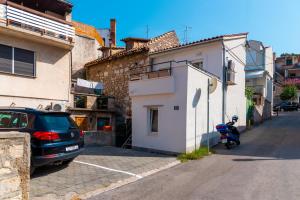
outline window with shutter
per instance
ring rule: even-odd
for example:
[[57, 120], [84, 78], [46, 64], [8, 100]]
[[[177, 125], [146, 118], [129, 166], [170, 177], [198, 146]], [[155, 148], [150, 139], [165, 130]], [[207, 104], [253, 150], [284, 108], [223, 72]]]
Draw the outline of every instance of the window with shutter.
[[14, 48], [14, 73], [17, 74], [32, 76], [36, 75], [34, 73], [34, 52], [22, 49], [16, 48]]
[[0, 71], [5, 72], [12, 73], [12, 47], [7, 46], [5, 45], [1, 45], [0, 43]]

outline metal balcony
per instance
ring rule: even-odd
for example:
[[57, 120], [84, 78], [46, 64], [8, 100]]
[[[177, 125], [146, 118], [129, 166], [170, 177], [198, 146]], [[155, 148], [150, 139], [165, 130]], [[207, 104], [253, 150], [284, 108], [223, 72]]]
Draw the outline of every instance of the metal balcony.
[[9, 27], [10, 26], [17, 27], [25, 30], [30, 31], [41, 34], [41, 36], [45, 35], [62, 40], [70, 42], [74, 42], [73, 41], [75, 34], [75, 30], [71, 23], [61, 19], [56, 18], [52, 16], [48, 16], [47, 14], [39, 12], [29, 8], [24, 7], [18, 4], [10, 3], [10, 5], [0, 4], [0, 25]]

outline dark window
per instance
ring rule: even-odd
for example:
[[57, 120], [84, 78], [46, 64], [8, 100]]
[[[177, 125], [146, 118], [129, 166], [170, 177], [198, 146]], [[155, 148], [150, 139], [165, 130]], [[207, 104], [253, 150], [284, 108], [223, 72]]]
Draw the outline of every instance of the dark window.
[[12, 72], [12, 47], [11, 47], [4, 45], [0, 45], [0, 71], [5, 72], [13, 73]]
[[199, 61], [192, 63], [194, 67], [198, 68], [199, 69], [203, 69], [204, 66], [203, 61]]
[[34, 52], [22, 49], [16, 48], [14, 48], [14, 73], [17, 74], [32, 76], [34, 76]]
[[101, 131], [105, 129], [105, 126], [111, 126], [110, 123], [110, 118], [108, 117], [99, 117], [101, 118], [97, 118], [97, 130]]
[[14, 128], [12, 129], [19, 128], [24, 128], [28, 126], [28, 119], [27, 114], [23, 113], [15, 112], [0, 112], [0, 130], [1, 128], [5, 129], [9, 129]]
[[73, 128], [77, 128], [77, 126], [75, 122], [67, 115], [57, 115], [52, 114], [50, 115], [40, 115], [40, 119], [45, 127], [49, 130], [61, 130], [65, 131], [70, 129]]
[[150, 131], [153, 132], [158, 132], [158, 108], [150, 108]]
[[295, 73], [291, 73], [290, 75], [289, 73], [289, 77], [296, 77], [296, 74]]
[[76, 95], [74, 97], [74, 104], [75, 108], [86, 108], [87, 101], [87, 97], [86, 96]]
[[16, 48], [0, 44], [0, 71], [15, 74], [30, 76], [35, 76], [35, 55], [33, 51], [26, 50], [18, 48]]
[[291, 59], [286, 59], [286, 65], [292, 65], [293, 64], [293, 60]]

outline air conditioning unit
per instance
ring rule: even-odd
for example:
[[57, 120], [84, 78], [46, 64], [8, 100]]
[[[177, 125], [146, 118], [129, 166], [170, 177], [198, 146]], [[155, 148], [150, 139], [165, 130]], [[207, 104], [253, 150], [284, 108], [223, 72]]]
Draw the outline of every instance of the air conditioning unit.
[[226, 74], [226, 79], [227, 85], [235, 85], [235, 63], [231, 60], [228, 61], [228, 62]]
[[54, 104], [53, 105], [52, 110], [58, 112], [66, 112], [66, 105], [63, 103], [56, 103]]
[[64, 112], [66, 111], [66, 107], [65, 104], [61, 103], [51, 103], [51, 104], [46, 106], [45, 109], [45, 110], [59, 112]]

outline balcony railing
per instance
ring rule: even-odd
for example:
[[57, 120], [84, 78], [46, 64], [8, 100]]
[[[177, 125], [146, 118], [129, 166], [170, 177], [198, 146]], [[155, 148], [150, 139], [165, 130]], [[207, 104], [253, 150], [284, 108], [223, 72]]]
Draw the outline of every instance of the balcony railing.
[[284, 83], [287, 85], [298, 85], [299, 87], [300, 83], [300, 77], [290, 77], [292, 78], [287, 78]]
[[0, 22], [4, 22], [8, 27], [9, 25], [40, 33], [41, 35], [45, 35], [72, 42], [75, 35], [75, 31], [74, 27], [66, 22], [64, 23], [59, 21], [64, 21], [59, 19], [55, 20], [49, 18], [54, 18], [50, 16], [48, 19], [43, 12], [39, 14], [44, 16], [39, 16], [36, 11], [28, 12], [32, 10], [27, 8], [21, 9], [15, 7], [22, 7], [19, 4], [14, 7], [9, 5], [0, 4]]
[[132, 81], [144, 79], [149, 79], [162, 77], [171, 76], [172, 68], [172, 61], [168, 62], [158, 63], [157, 64], [142, 66], [135, 67], [131, 69], [130, 70], [130, 80]]

